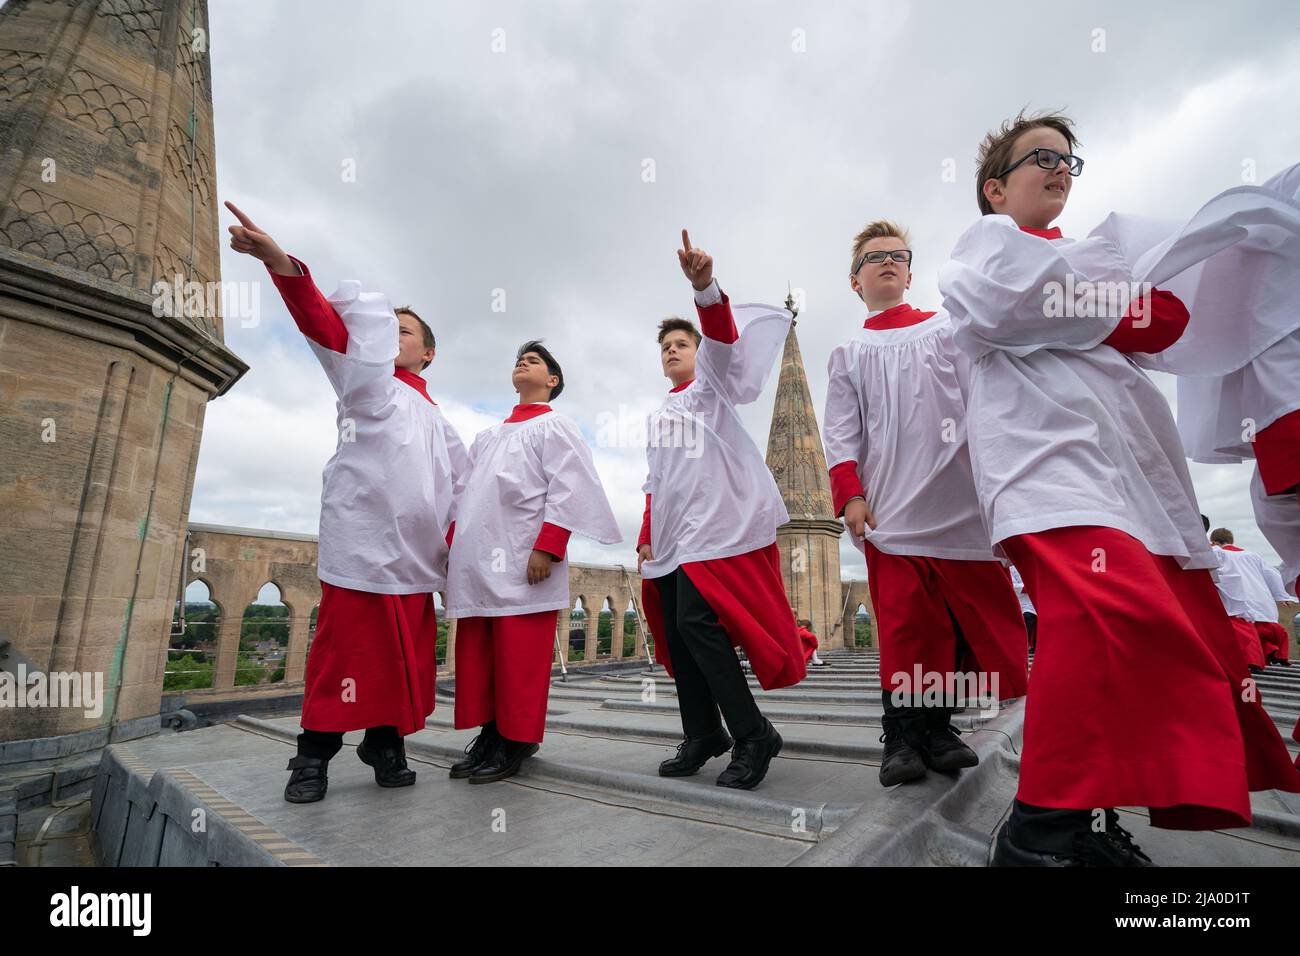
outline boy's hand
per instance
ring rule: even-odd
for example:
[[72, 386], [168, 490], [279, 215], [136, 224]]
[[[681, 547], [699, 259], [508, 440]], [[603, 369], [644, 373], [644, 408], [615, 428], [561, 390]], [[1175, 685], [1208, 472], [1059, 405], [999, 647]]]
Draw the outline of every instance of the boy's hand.
[[274, 272], [280, 275], [299, 275], [298, 269], [290, 258], [269, 235], [256, 226], [240, 209], [227, 200], [224, 205], [239, 219], [240, 225], [228, 227], [231, 235], [230, 246], [234, 251], [251, 255], [263, 262]]
[[864, 525], [875, 531], [876, 525], [876, 519], [867, 502], [862, 498], [854, 498], [845, 505], [844, 516], [847, 525], [856, 536], [863, 537], [865, 533]]
[[642, 565], [646, 560], [653, 561], [654, 557], [650, 544], [644, 544], [638, 549], [637, 554], [638, 561], [637, 566], [638, 575], [641, 572]]
[[678, 251], [679, 262], [684, 273], [696, 291], [702, 291], [709, 287], [713, 279], [713, 261], [711, 256], [704, 250], [692, 247], [687, 230], [683, 228], [682, 233], [683, 249]]
[[530, 553], [527, 569], [527, 578], [530, 585], [538, 584], [550, 577], [552, 564], [555, 560], [553, 556], [547, 552], [535, 549]]

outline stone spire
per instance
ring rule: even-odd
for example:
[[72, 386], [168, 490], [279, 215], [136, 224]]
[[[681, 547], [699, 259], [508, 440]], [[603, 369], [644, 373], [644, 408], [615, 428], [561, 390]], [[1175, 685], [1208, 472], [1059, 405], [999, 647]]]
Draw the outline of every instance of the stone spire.
[[[785, 342], [768, 441], [766, 458], [792, 519], [833, 519], [832, 500], [823, 447], [814, 406], [812, 402], [797, 338], [797, 319], [791, 325]], [[786, 305], [793, 310], [793, 298], [789, 297]]]
[[[845, 636], [842, 631], [843, 604], [838, 540], [843, 531], [842, 523], [834, 514], [824, 450], [799, 347], [796, 321], [792, 321], [784, 348], [765, 458], [790, 514], [790, 521], [778, 529], [778, 545], [782, 555], [782, 569], [790, 604], [800, 618], [808, 618], [823, 646], [842, 646]], [[797, 314], [792, 294], [786, 299], [786, 307]]]
[[[0, 724], [0, 790], [9, 771], [27, 779], [51, 769], [76, 775], [106, 742], [157, 733], [163, 673], [206, 402], [229, 388], [248, 367], [223, 345], [217, 289], [220, 277], [207, 4], [202, 0], [12, 0], [0, 9], [0, 502], [5, 514], [0, 541], [0, 670], [102, 681], [101, 707], [47, 706], [7, 712]], [[155, 300], [159, 282], [203, 283], [184, 316]]]

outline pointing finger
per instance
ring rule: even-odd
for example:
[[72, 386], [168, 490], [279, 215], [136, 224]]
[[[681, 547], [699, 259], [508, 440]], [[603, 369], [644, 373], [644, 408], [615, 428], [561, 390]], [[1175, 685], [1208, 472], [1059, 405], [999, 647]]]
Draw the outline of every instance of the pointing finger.
[[224, 201], [226, 206], [237, 218], [244, 227], [256, 231], [260, 231], [250, 218], [230, 201]]

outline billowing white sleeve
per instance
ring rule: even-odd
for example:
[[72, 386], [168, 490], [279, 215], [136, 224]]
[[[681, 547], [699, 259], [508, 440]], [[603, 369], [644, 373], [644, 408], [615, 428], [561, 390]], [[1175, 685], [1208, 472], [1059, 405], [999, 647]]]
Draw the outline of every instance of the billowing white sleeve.
[[[1059, 243], [1021, 231], [1008, 215], [983, 216], [958, 241], [949, 260], [940, 268], [939, 283], [944, 308], [953, 317], [955, 343], [974, 358], [998, 349], [1021, 357], [1041, 349], [1088, 350], [1102, 343], [1118, 324], [1128, 305], [1127, 296], [1117, 308], [1079, 309], [1072, 294], [1080, 279], [1095, 283], [1128, 282], [1130, 270], [1117, 249], [1105, 240]], [[1069, 314], [1090, 311], [1103, 314]]]
[[1257, 525], [1282, 559], [1280, 574], [1285, 591], [1295, 587], [1297, 578], [1300, 574], [1300, 505], [1294, 494], [1267, 496], [1257, 467], [1251, 479], [1251, 497]]
[[460, 504], [473, 469], [479, 447], [478, 435], [467, 451], [455, 428], [444, 420], [443, 425], [445, 442], [450, 466], [453, 489], [448, 513], [447, 526], [456, 520]]
[[345, 408], [389, 401], [397, 387], [393, 372], [398, 352], [399, 323], [387, 297], [382, 293], [363, 292], [359, 280], [344, 280], [327, 299], [347, 329], [348, 339], [345, 353], [336, 352], [308, 339], [309, 344], [325, 371], [338, 397]]
[[543, 515], [543, 521], [604, 544], [620, 543], [623, 538], [596, 469], [590, 449], [576, 423], [557, 415], [548, 425], [542, 450], [542, 468], [547, 480], [546, 500]]
[[1279, 602], [1295, 600], [1287, 591], [1282, 580], [1281, 575], [1277, 569], [1261, 561], [1261, 565], [1265, 581], [1274, 600]]
[[1223, 375], [1240, 368], [1300, 326], [1300, 195], [1300, 164], [1282, 171], [1261, 185], [1239, 185], [1215, 195], [1184, 223], [1131, 215], [1112, 214], [1090, 234], [1105, 237], [1120, 247], [1133, 267], [1134, 279], [1176, 294], [1189, 310], [1190, 320], [1180, 340], [1158, 354], [1142, 357], [1140, 365], [1182, 375]]
[[832, 351], [828, 364], [828, 381], [822, 429], [825, 454], [828, 470], [846, 462], [858, 463], [865, 455], [866, 448], [864, 430], [856, 382], [847, 367], [848, 356], [845, 347], [837, 347]]
[[785, 308], [761, 304], [744, 304], [731, 306], [738, 337], [736, 341], [729, 344], [704, 336], [697, 353], [696, 374], [698, 379], [724, 396], [734, 405], [749, 404], [757, 399], [768, 381], [783, 347], [793, 316]]

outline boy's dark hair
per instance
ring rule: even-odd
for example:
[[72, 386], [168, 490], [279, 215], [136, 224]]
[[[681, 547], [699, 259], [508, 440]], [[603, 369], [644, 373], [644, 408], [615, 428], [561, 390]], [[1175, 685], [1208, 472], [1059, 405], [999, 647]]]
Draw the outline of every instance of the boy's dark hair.
[[[434, 334], [428, 324], [409, 306], [402, 306], [395, 309], [394, 313], [398, 315], [405, 314], [409, 315], [417, 321], [423, 333], [423, 343], [425, 348], [436, 348], [436, 342]], [[424, 362], [422, 369], [429, 367], [430, 362]]]
[[671, 316], [661, 321], [658, 332], [657, 341], [661, 344], [669, 332], [681, 330], [687, 332], [693, 340], [696, 346], [700, 344], [702, 337], [695, 324], [686, 319], [676, 316]]
[[1213, 543], [1221, 545], [1226, 544], [1233, 544], [1234, 537], [1231, 531], [1225, 528], [1216, 528], [1210, 535], [1210, 539]]
[[989, 179], [999, 179], [997, 174], [1005, 169], [1019, 158], [1011, 155], [1016, 141], [1023, 133], [1036, 128], [1045, 127], [1055, 130], [1065, 138], [1068, 150], [1072, 152], [1079, 143], [1073, 131], [1073, 122], [1060, 112], [1050, 111], [1028, 114], [1022, 109], [1014, 118], [1003, 123], [1000, 129], [987, 133], [980, 145], [977, 155], [977, 201], [982, 215], [992, 215], [994, 211], [984, 194], [984, 185]]
[[530, 340], [522, 345], [517, 352], [516, 362], [529, 352], [537, 354], [547, 366], [548, 374], [556, 376], [559, 380], [556, 386], [550, 390], [549, 400], [553, 400], [559, 396], [564, 386], [564, 379], [562, 369], [554, 357], [542, 344], [540, 340]]

